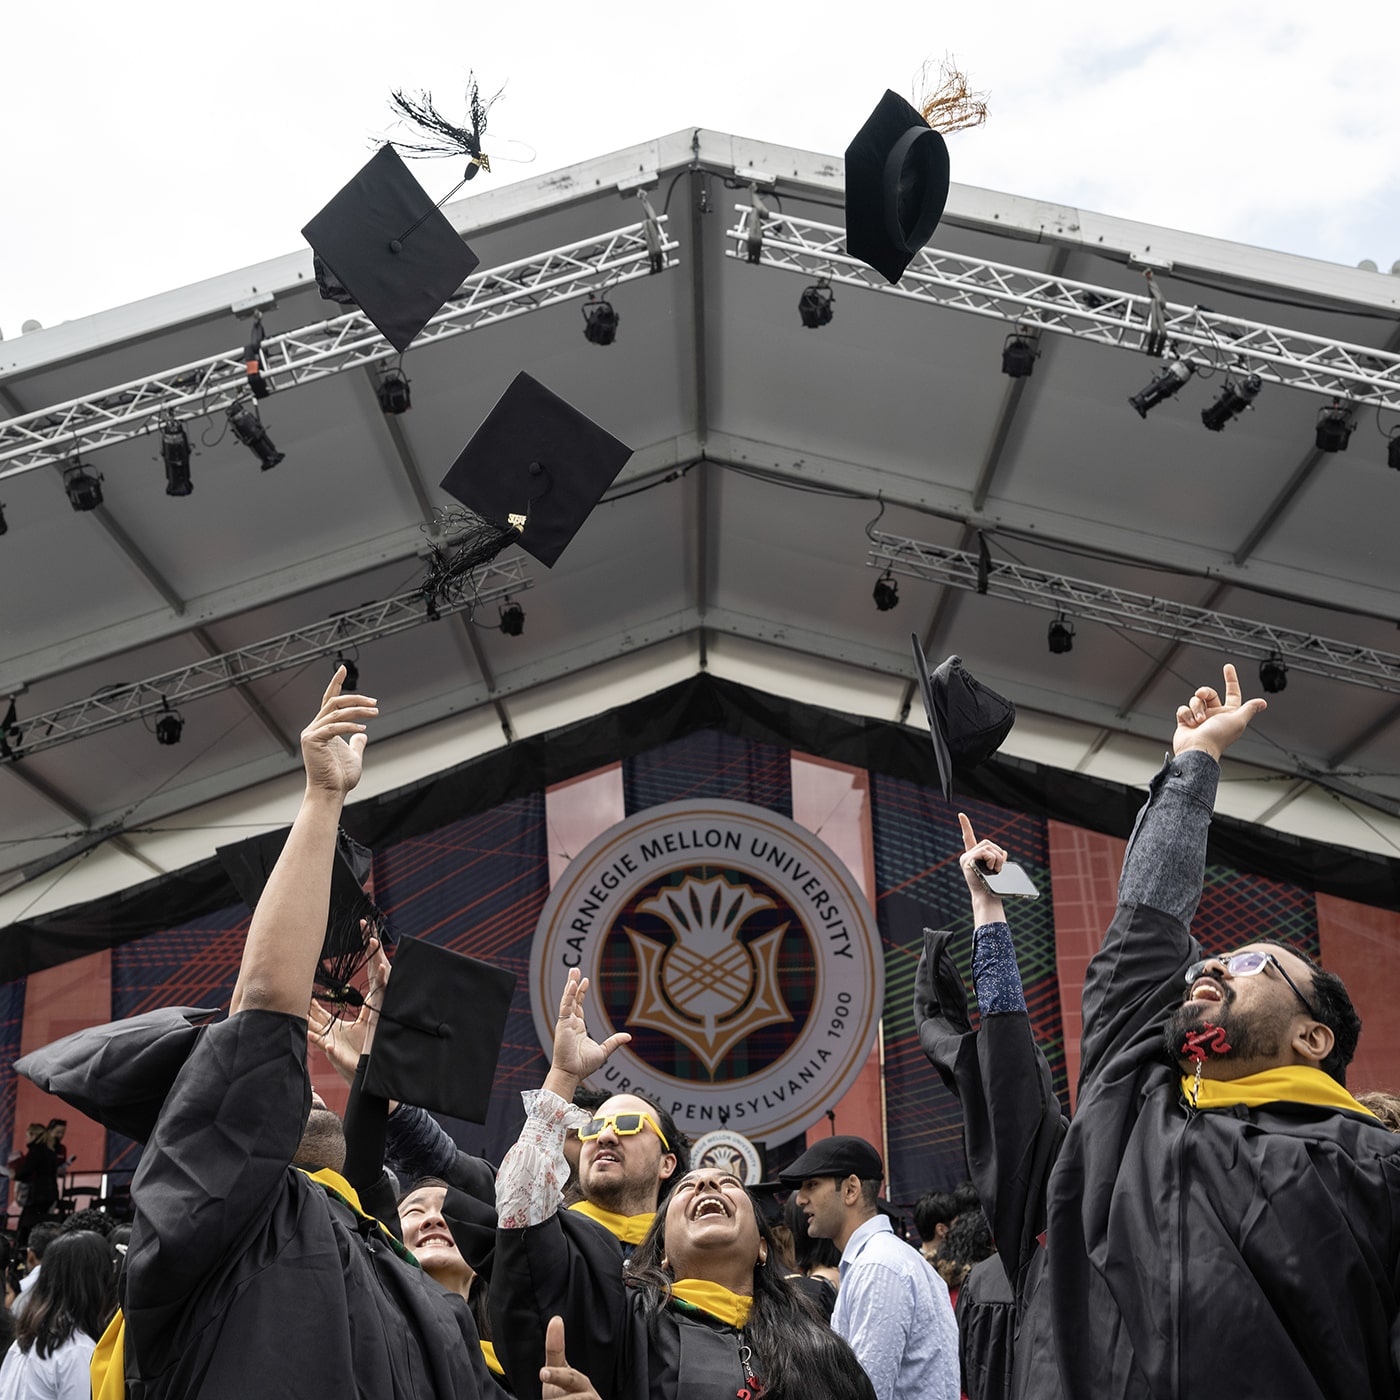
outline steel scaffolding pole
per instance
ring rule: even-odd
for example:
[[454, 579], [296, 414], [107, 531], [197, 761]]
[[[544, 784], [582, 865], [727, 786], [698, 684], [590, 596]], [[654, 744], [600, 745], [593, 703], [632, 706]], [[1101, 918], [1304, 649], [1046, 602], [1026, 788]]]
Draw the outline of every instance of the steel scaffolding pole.
[[[735, 205], [739, 220], [727, 235], [735, 243], [726, 256], [834, 282], [998, 319], [1034, 334], [1044, 331], [1143, 352], [1153, 331], [1152, 298], [927, 247], [916, 255], [897, 286], [888, 284], [881, 275], [845, 251], [845, 229], [763, 209], [757, 218], [752, 205]], [[1176, 355], [1241, 373], [1255, 373], [1266, 381], [1358, 403], [1400, 409], [1400, 354], [1303, 333], [1166, 301], [1160, 308], [1162, 330]]]
[[533, 586], [523, 555], [482, 564], [474, 573], [474, 586], [460, 595], [430, 602], [421, 590], [408, 591], [284, 633], [243, 648], [22, 719], [0, 728], [0, 760], [28, 758], [45, 750], [235, 687], [474, 607], [508, 598]]
[[[0, 422], [1, 480], [150, 433], [165, 416], [187, 420], [211, 414], [248, 395], [246, 359], [241, 348]], [[528, 258], [473, 274], [416, 338], [414, 349], [599, 290], [605, 280], [609, 288], [678, 265], [672, 254], [679, 244], [666, 236], [662, 215]], [[397, 353], [359, 310], [265, 339], [261, 344], [262, 374], [273, 390], [282, 390], [361, 366], [397, 358]]]
[[[1288, 629], [1002, 561], [993, 561], [985, 577], [986, 595], [1066, 615], [1075, 621], [1091, 621], [1222, 652], [1234, 659], [1278, 659], [1297, 670], [1389, 692], [1400, 692], [1400, 656]], [[968, 591], [979, 591], [981, 561], [978, 555], [873, 530], [867, 566]]]

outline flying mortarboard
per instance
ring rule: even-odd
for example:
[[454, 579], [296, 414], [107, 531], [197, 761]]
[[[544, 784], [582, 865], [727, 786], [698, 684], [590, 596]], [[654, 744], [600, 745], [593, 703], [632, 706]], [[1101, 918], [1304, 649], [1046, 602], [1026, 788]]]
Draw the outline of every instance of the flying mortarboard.
[[954, 772], [970, 770], [993, 755], [1005, 739], [1015, 722], [1015, 704], [976, 680], [963, 666], [959, 656], [950, 656], [931, 672], [917, 635], [911, 637], [914, 661], [933, 742], [944, 800], [951, 802]]
[[386, 144], [365, 165], [301, 231], [324, 267], [317, 270], [323, 297], [357, 305], [397, 351], [403, 352], [480, 262], [411, 173], [393, 147]]
[[365, 1082], [366, 1091], [476, 1123], [485, 1123], [498, 1058], [516, 979], [515, 974], [418, 939], [404, 937], [399, 941], [371, 1051]]
[[[315, 983], [334, 1000], [355, 1000], [358, 995], [348, 984], [366, 960], [367, 935], [360, 929], [361, 920], [369, 922], [370, 932], [386, 943], [392, 942], [383, 914], [362, 887], [369, 876], [372, 853], [342, 831], [338, 832], [326, 929]], [[218, 848], [216, 852], [233, 885], [250, 910], [255, 908], [289, 835], [289, 830], [271, 832], [239, 843]]]
[[441, 486], [471, 512], [505, 532], [497, 550], [511, 541], [511, 530], [522, 547], [546, 567], [552, 567], [631, 455], [631, 449], [525, 372], [518, 373], [441, 481]]

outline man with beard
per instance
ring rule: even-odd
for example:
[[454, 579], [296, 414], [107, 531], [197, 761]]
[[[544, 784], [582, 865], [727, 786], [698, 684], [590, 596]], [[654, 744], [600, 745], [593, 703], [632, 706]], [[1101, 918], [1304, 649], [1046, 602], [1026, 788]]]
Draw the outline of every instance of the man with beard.
[[361, 1211], [355, 1191], [340, 1174], [346, 1150], [341, 1122], [310, 1089], [306, 1068], [307, 1006], [325, 932], [338, 824], [345, 796], [359, 781], [367, 720], [379, 713], [372, 699], [341, 693], [343, 667], [327, 689], [319, 713], [300, 737], [308, 787], [299, 813], [253, 917], [228, 1020], [202, 1029], [160, 1110], [131, 1189], [134, 1212], [125, 1297], [127, 1375], [141, 1396], [239, 1400], [251, 1392], [472, 1400], [502, 1394], [487, 1371], [465, 1300], [433, 1283], [388, 1231]]
[[[1206, 840], [1222, 755], [1266, 704], [1242, 700], [1234, 667], [1226, 666], [1224, 696], [1202, 687], [1178, 710], [1172, 757], [1155, 778], [1128, 846], [1115, 917], [1085, 981], [1081, 1075], [1077, 1108], [1048, 1179], [1045, 1247], [1017, 1286], [1024, 1307], [1016, 1345], [1014, 1394], [1039, 1400], [1171, 1400], [1229, 1392], [1297, 1400], [1394, 1396], [1400, 1300], [1400, 1146], [1342, 1084], [1360, 1022], [1340, 981], [1295, 950], [1263, 937], [1207, 959], [1187, 929], [1203, 887]], [[985, 1036], [991, 1023], [1026, 1015], [1008, 932], [999, 910], [979, 913], [975, 965]], [[1036, 1126], [1014, 1085], [991, 1078], [981, 1134], [988, 1141]], [[1003, 1182], [1014, 1179], [1016, 1161], [995, 1163]]]

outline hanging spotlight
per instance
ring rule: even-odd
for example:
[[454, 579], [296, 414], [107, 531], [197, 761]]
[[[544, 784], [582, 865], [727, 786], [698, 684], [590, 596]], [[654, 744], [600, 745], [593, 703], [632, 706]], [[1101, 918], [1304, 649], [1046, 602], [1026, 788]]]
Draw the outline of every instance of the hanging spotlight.
[[1202, 422], [1207, 429], [1216, 432], [1222, 431], [1224, 426], [1251, 405], [1262, 388], [1262, 379], [1256, 374], [1251, 373], [1238, 382], [1228, 376], [1216, 401], [1201, 413]]
[[585, 337], [590, 343], [604, 346], [612, 344], [615, 339], [620, 318], [612, 306], [607, 300], [591, 296], [581, 309], [585, 319]]
[[1050, 622], [1048, 632], [1048, 643], [1050, 654], [1065, 654], [1072, 651], [1075, 630], [1073, 625], [1062, 613]]
[[187, 433], [179, 421], [171, 416], [160, 423], [160, 446], [167, 481], [166, 495], [179, 497], [188, 496], [192, 491], [190, 464], [192, 452]]
[[518, 636], [522, 634], [524, 623], [524, 613], [521, 605], [513, 601], [509, 601], [500, 607], [500, 629], [505, 636]]
[[882, 612], [890, 611], [898, 605], [899, 599], [897, 582], [892, 575], [891, 569], [887, 568], [874, 585], [873, 598], [878, 610]]
[[158, 743], [165, 747], [179, 744], [185, 722], [183, 716], [169, 705], [168, 701], [162, 696], [162, 708], [158, 715], [155, 726], [155, 732]]
[[0, 501], [0, 537], [8, 532], [8, 525], [4, 513], [4, 503]]
[[1028, 377], [1032, 374], [1035, 362], [1040, 353], [1037, 339], [1012, 332], [1005, 340], [1002, 353], [1002, 372], [1012, 378]]
[[[1387, 451], [1387, 461], [1390, 468], [1400, 470], [1400, 431], [1396, 431], [1389, 439]], [[3, 533], [3, 520], [0, 518], [0, 533]]]
[[823, 278], [816, 283], [805, 288], [800, 295], [798, 307], [802, 325], [808, 328], [818, 328], [829, 324], [833, 317], [834, 294], [828, 281]]
[[1151, 383], [1137, 394], [1128, 398], [1141, 417], [1145, 418], [1149, 410], [1164, 400], [1175, 395], [1195, 373], [1194, 366], [1185, 360], [1177, 360], [1168, 365], [1152, 379]]
[[384, 375], [376, 389], [380, 409], [386, 415], [398, 415], [408, 412], [411, 406], [410, 382], [402, 371], [396, 370]]
[[342, 692], [348, 694], [358, 693], [359, 685], [359, 674], [357, 662], [354, 658], [338, 655], [336, 659], [336, 666], [345, 668], [346, 673], [342, 686]]
[[75, 459], [64, 471], [64, 487], [74, 511], [80, 512], [91, 511], [103, 503], [102, 474], [88, 471], [80, 461]]
[[1315, 433], [1315, 443], [1318, 451], [1332, 453], [1345, 451], [1355, 427], [1355, 416], [1340, 399], [1334, 399], [1331, 405], [1318, 411]]
[[1278, 694], [1286, 689], [1288, 668], [1276, 652], [1270, 657], [1261, 662], [1259, 670], [1260, 683], [1264, 691], [1269, 694]]
[[269, 470], [284, 460], [285, 454], [277, 451], [257, 413], [246, 401], [240, 400], [229, 406], [227, 413], [228, 422], [238, 439], [258, 457], [263, 471]]

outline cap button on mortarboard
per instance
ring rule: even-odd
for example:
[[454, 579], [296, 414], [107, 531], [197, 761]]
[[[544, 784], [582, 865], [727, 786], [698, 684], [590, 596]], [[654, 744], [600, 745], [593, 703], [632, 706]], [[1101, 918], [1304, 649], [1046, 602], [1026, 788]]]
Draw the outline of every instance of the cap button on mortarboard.
[[390, 253], [397, 254], [402, 252], [402, 241], [396, 238], [391, 240], [388, 245]]

